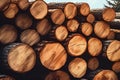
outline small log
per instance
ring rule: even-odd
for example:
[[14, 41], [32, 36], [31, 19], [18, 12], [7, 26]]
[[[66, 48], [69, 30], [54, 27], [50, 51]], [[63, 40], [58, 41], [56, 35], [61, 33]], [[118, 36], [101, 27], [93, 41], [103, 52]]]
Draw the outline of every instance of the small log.
[[11, 0], [0, 0], [0, 11], [4, 11], [5, 10], [9, 7], [10, 1]]
[[40, 41], [40, 37], [38, 32], [33, 29], [29, 29], [25, 30], [21, 33], [20, 38], [20, 40], [24, 43], [26, 43], [30, 45], [31, 46], [32, 46]]
[[12, 42], [16, 41], [17, 37], [17, 31], [14, 27], [14, 26], [7, 24], [6, 24], [0, 27], [0, 42], [4, 44], [12, 43]]
[[118, 77], [117, 76], [113, 71], [109, 70], [104, 70], [100, 71], [98, 74], [97, 73], [93, 79], [94, 80], [118, 80]]
[[100, 53], [102, 49], [102, 43], [99, 39], [95, 38], [90, 38], [88, 42], [88, 51], [91, 56], [98, 56]]
[[26, 29], [30, 27], [31, 27], [31, 26], [33, 22], [30, 16], [26, 14], [19, 14], [18, 16], [17, 14], [16, 21], [15, 22], [18, 27], [22, 29]]
[[57, 9], [51, 12], [51, 19], [54, 24], [56, 24], [61, 25], [65, 20], [65, 15], [61, 9]]
[[68, 66], [68, 69], [72, 76], [76, 78], [80, 78], [84, 76], [86, 74], [87, 68], [87, 64], [85, 60], [81, 58], [76, 58], [70, 62]]
[[18, 5], [21, 10], [25, 10], [28, 9], [29, 5], [30, 7], [30, 2], [27, 0], [19, 0]]
[[107, 58], [111, 61], [119, 61], [120, 59], [120, 55], [119, 57], [120, 53], [120, 41], [116, 40], [113, 40], [109, 45], [106, 52], [107, 56]]
[[15, 17], [18, 12], [19, 9], [18, 8], [16, 4], [12, 3], [9, 5], [9, 6], [4, 12], [5, 17], [11, 19]]
[[2, 58], [3, 64], [7, 70], [11, 70], [15, 72], [22, 73], [24, 73], [30, 71], [34, 66], [36, 62], [36, 55], [33, 49], [29, 46], [25, 44], [21, 43], [13, 43], [11, 44], [6, 46], [3, 50]]
[[76, 4], [72, 3], [67, 3], [64, 8], [64, 13], [67, 19], [73, 19], [77, 14], [77, 8]]
[[51, 29], [50, 36], [52, 39], [57, 39], [59, 41], [63, 41], [67, 38], [68, 34], [67, 28], [64, 26], [63, 25], [55, 27], [52, 31]]
[[81, 14], [83, 16], [87, 16], [90, 12], [90, 7], [88, 3], [81, 3], [81, 5], [79, 7], [79, 14]]
[[113, 31], [110, 31], [110, 32], [107, 37], [108, 40], [112, 40], [115, 39], [115, 34], [117, 34]]
[[42, 19], [42, 20], [38, 22], [36, 28], [39, 34], [43, 36], [47, 34], [48, 34], [48, 33], [51, 29], [52, 25], [51, 24], [48, 20], [49, 19], [44, 18], [46, 19]]
[[100, 38], [105, 38], [109, 35], [110, 29], [110, 25], [103, 21], [97, 21], [94, 26], [94, 31], [96, 35]]
[[47, 75], [45, 79], [46, 80], [70, 80], [70, 77], [69, 76], [66, 72], [62, 71], [54, 71], [56, 72], [52, 72]]
[[67, 49], [68, 53], [72, 56], [79, 56], [83, 54], [86, 50], [87, 46], [87, 42], [85, 38], [80, 34], [75, 34], [71, 35], [68, 39], [67, 44]]
[[88, 21], [86, 22], [93, 23], [95, 20], [95, 16], [91, 13], [89, 14], [88, 15], [86, 20]]
[[76, 32], [78, 29], [79, 25], [80, 25], [78, 21], [74, 19], [70, 19], [72, 20], [68, 20], [67, 23], [67, 27], [68, 31], [72, 32]]
[[96, 70], [99, 66], [99, 62], [97, 58], [95, 57], [91, 58], [88, 60], [88, 68], [91, 70]]
[[120, 62], [115, 62], [112, 66], [112, 70], [117, 73], [120, 73]]
[[32, 16], [36, 19], [42, 19], [47, 15], [48, 11], [48, 7], [46, 3], [42, 0], [38, 0], [34, 2], [30, 8], [30, 12]]
[[15, 80], [13, 77], [6, 75], [0, 74], [0, 80]]
[[67, 58], [67, 54], [65, 49], [64, 48], [60, 43], [54, 42], [49, 42], [47, 43], [41, 43], [40, 49], [41, 48], [42, 48], [39, 53], [39, 57], [42, 64], [42, 65], [48, 69], [53, 70], [53, 71], [56, 70], [61, 69], [59, 68], [63, 67], [66, 62]]
[[81, 27], [81, 29], [82, 33], [86, 36], [90, 36], [92, 34], [93, 30], [93, 26], [89, 23], [85, 22], [86, 23], [82, 23], [80, 27]]

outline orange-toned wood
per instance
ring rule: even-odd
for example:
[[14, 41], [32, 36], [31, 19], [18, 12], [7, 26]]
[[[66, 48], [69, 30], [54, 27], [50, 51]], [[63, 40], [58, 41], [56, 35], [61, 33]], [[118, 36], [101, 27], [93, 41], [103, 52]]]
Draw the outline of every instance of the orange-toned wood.
[[119, 73], [120, 71], [120, 62], [115, 62], [112, 66], [112, 70], [117, 73]]
[[51, 19], [54, 24], [56, 24], [61, 25], [65, 20], [65, 15], [62, 10], [63, 9], [57, 9], [51, 12]]
[[0, 0], [0, 11], [4, 11], [5, 10], [9, 7], [10, 1], [11, 0]]
[[99, 39], [95, 38], [90, 38], [88, 42], [88, 51], [91, 56], [98, 56], [102, 50], [102, 43]]
[[77, 14], [77, 6], [73, 3], [67, 3], [64, 8], [64, 13], [67, 19], [73, 19]]
[[0, 27], [0, 42], [4, 44], [7, 44], [13, 42], [17, 39], [17, 31], [14, 27], [13, 25], [6, 24]]
[[80, 78], [84, 76], [86, 74], [87, 68], [87, 64], [85, 60], [81, 58], [77, 58], [73, 59], [70, 63], [69, 62], [68, 69], [72, 76], [76, 78]]
[[46, 3], [42, 0], [38, 0], [34, 2], [30, 8], [30, 12], [32, 16], [36, 19], [42, 19], [47, 15], [48, 11], [48, 7]]
[[38, 32], [36, 30], [32, 29], [28, 29], [26, 30], [25, 30], [21, 33], [20, 38], [20, 40], [24, 43], [26, 43], [30, 45], [31, 46], [39, 42], [40, 41], [40, 37]]
[[52, 72], [50, 73], [46, 76], [45, 80], [70, 80], [70, 78], [68, 74], [66, 72], [62, 71], [59, 70], [59, 71]]
[[87, 16], [90, 12], [90, 7], [88, 3], [81, 3], [81, 5], [79, 7], [79, 14], [84, 15], [82, 16]]
[[57, 70], [64, 66], [66, 62], [67, 58], [67, 54], [65, 49], [64, 48], [61, 44], [56, 42], [51, 42], [53, 43], [47, 43], [43, 46], [45, 47], [41, 46], [42, 47], [44, 48], [39, 52], [40, 57], [39, 55], [39, 57], [42, 64], [42, 65], [48, 69], [53, 70]]
[[116, 40], [113, 40], [109, 45], [106, 52], [107, 54], [107, 58], [111, 61], [119, 61], [120, 59], [120, 55], [119, 57], [120, 53], [120, 41]]
[[97, 21], [94, 26], [94, 31], [96, 35], [100, 38], [105, 38], [109, 35], [110, 31], [110, 25], [103, 21]]
[[109, 40], [115, 39], [115, 34], [117, 34], [113, 31], [110, 31], [107, 37], [108, 41]]
[[88, 21], [86, 22], [93, 23], [95, 20], [95, 16], [91, 13], [89, 14], [88, 15], [86, 20]]
[[68, 31], [72, 32], [76, 32], [79, 26], [80, 25], [78, 21], [74, 19], [70, 19], [72, 20], [68, 20], [67, 23], [67, 27]]
[[45, 19], [43, 19], [37, 23], [36, 30], [37, 28], [38, 33], [43, 36], [47, 34], [48, 34], [48, 33], [51, 29], [52, 25], [51, 24], [46, 17]]
[[69, 40], [67, 44], [67, 49], [68, 53], [72, 56], [79, 56], [83, 54], [84, 54], [84, 53], [86, 50], [87, 46], [87, 42], [85, 38], [80, 34], [75, 34], [71, 35], [68, 39]]
[[96, 75], [95, 76], [93, 79], [94, 80], [118, 80], [118, 78], [116, 74], [111, 70], [103, 70], [101, 71]]
[[80, 27], [81, 27], [82, 33], [86, 36], [90, 36], [91, 35], [93, 31], [93, 27], [90, 23], [86, 22], [84, 23], [82, 23]]
[[30, 27], [31, 27], [33, 22], [31, 17], [27, 14], [19, 14], [18, 16], [17, 14], [16, 21], [15, 22], [18, 27], [22, 29], [26, 29]]

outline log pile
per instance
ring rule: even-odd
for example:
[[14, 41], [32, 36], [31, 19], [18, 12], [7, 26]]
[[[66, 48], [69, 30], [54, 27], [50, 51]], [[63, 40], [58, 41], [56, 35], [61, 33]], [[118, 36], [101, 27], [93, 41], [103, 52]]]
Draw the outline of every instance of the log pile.
[[[106, 8], [101, 11], [97, 12], [91, 11], [88, 3], [74, 3], [70, 2], [61, 4], [61, 3], [48, 4], [42, 0], [37, 0], [33, 2], [29, 2], [28, 0], [0, 0], [0, 63], [1, 61], [0, 68], [0, 73], [5, 74], [10, 76], [4, 76], [0, 76], [0, 80], [32, 80], [36, 79], [37, 80], [120, 80], [120, 22], [114, 22], [116, 15], [114, 9], [110, 8]], [[10, 75], [15, 78], [11, 79]]]

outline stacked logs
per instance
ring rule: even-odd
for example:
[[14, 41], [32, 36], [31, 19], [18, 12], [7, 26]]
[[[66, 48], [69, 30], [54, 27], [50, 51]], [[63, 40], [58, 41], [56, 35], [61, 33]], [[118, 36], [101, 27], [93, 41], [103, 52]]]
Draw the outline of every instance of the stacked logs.
[[[36, 69], [35, 68], [37, 64], [42, 64], [37, 66], [41, 72], [44, 68], [48, 71], [44, 78], [41, 79], [46, 80], [76, 80], [74, 79], [81, 80], [118, 80], [120, 79], [119, 75], [120, 71], [120, 39], [119, 37], [120, 33], [120, 27], [115, 25], [120, 25], [120, 23], [114, 23], [113, 21], [115, 18], [115, 11], [111, 8], [106, 8], [101, 11], [97, 13], [95, 12], [91, 12], [89, 4], [85, 3], [76, 4], [71, 2], [63, 4], [57, 3], [59, 4], [48, 4], [42, 0], [37, 0], [33, 2], [29, 2], [28, 0], [0, 0], [0, 45], [1, 49], [0, 59], [2, 64], [0, 65], [4, 66], [4, 69], [16, 73], [23, 74], [27, 72], [32, 74], [32, 69]], [[0, 75], [0, 80], [4, 80], [2, 78]], [[15, 80], [13, 79], [4, 79], [7, 80]], [[41, 73], [46, 73], [44, 71]]]

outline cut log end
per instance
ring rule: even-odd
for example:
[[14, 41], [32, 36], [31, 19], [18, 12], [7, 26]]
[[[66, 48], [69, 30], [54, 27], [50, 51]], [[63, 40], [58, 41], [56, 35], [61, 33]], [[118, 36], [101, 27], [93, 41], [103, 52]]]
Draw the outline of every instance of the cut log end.
[[99, 39], [95, 38], [91, 38], [90, 40], [89, 38], [88, 45], [88, 51], [91, 56], [98, 56], [100, 53], [102, 49], [102, 43]]
[[40, 51], [40, 60], [43, 66], [47, 68], [48, 69], [53, 70], [57, 70], [61, 68], [63, 66], [64, 66], [65, 63], [67, 58], [67, 54], [64, 48], [60, 43], [54, 43], [56, 42], [52, 43], [49, 43], [45, 44], [44, 48]]
[[58, 10], [53, 11], [51, 15], [51, 18], [54, 24], [56, 24], [61, 25], [65, 20], [65, 16], [62, 10], [60, 9], [56, 9]]
[[114, 20], [116, 15], [115, 11], [113, 11], [115, 10], [111, 8], [107, 8], [103, 11], [102, 16], [104, 20], [109, 22]]
[[99, 67], [99, 63], [98, 59], [94, 57], [94, 58], [89, 59], [88, 62], [88, 68], [91, 70], [95, 70]]
[[68, 32], [65, 26], [58, 26], [55, 31], [55, 36], [57, 40], [62, 41], [66, 39], [68, 35]]
[[90, 8], [88, 3], [83, 3], [80, 5], [80, 9], [79, 10], [81, 15], [86, 16], [90, 13]]
[[67, 19], [73, 19], [77, 14], [77, 6], [73, 3], [67, 3], [65, 7], [64, 8], [64, 12]]
[[20, 40], [24, 43], [26, 43], [32, 46], [33, 45], [39, 42], [40, 40], [40, 38], [39, 33], [32, 29], [27, 29], [29, 30], [26, 30], [21, 33]]
[[86, 39], [81, 35], [79, 34], [76, 34], [72, 35], [72, 36], [69, 40], [67, 45], [67, 49], [70, 55], [75, 56], [79, 56], [83, 54], [86, 50], [87, 46], [87, 42]]
[[80, 25], [78, 21], [74, 19], [70, 19], [72, 20], [68, 20], [67, 25], [67, 29], [71, 32], [76, 32], [79, 26]]
[[38, 22], [36, 28], [39, 34], [43, 36], [47, 34], [51, 29], [51, 24], [48, 20], [48, 18], [47, 20], [46, 18]]
[[120, 59], [120, 55], [119, 57], [120, 53], [120, 41], [116, 40], [115, 40], [113, 41], [112, 41], [109, 45], [107, 49], [107, 56], [110, 61], [119, 61]]
[[0, 75], [0, 80], [15, 80], [13, 77], [6, 75]]
[[0, 11], [4, 11], [5, 10], [9, 7], [10, 1], [11, 0], [0, 0]]
[[92, 23], [95, 21], [95, 17], [91, 12], [87, 17], [87, 22]]
[[115, 39], [115, 34], [117, 34], [113, 31], [110, 31], [109, 35], [107, 37], [108, 40], [112, 40]]
[[30, 9], [30, 11], [32, 15], [35, 19], [42, 19], [46, 16], [48, 12], [48, 8], [47, 4], [43, 1], [42, 0], [39, 0], [35, 1], [32, 5]]
[[18, 3], [19, 8], [22, 10], [24, 10], [28, 9], [29, 5], [30, 7], [30, 2], [27, 0], [20, 0]]
[[10, 68], [14, 71], [22, 73], [29, 71], [34, 67], [36, 59], [36, 56], [34, 50], [29, 46], [25, 44], [20, 44], [16, 46], [12, 48], [11, 48], [8, 54], [8, 59], [7, 60]]
[[82, 33], [86, 36], [90, 36], [92, 34], [93, 30], [93, 28], [91, 24], [89, 23], [83, 23], [81, 26]]
[[7, 25], [3, 25], [0, 29], [0, 42], [4, 44], [7, 44], [13, 42], [17, 39], [17, 30], [11, 25], [5, 24]]
[[76, 58], [70, 62], [68, 66], [68, 69], [72, 76], [76, 78], [80, 78], [84, 76], [86, 72], [87, 68], [87, 64], [85, 60], [81, 58]]
[[118, 77], [117, 76], [113, 71], [109, 70], [104, 70], [100, 71], [97, 75], [96, 74], [93, 80], [118, 80]]
[[110, 25], [103, 21], [100, 21], [96, 22], [96, 23], [94, 27], [94, 31], [96, 35], [100, 38], [105, 38], [109, 35], [110, 29]]
[[112, 66], [112, 70], [117, 73], [119, 73], [120, 71], [120, 62], [115, 62]]
[[65, 72], [61, 71], [54, 71], [56, 72], [52, 72], [47, 75], [45, 79], [46, 80], [70, 80], [70, 79], [69, 75]]

